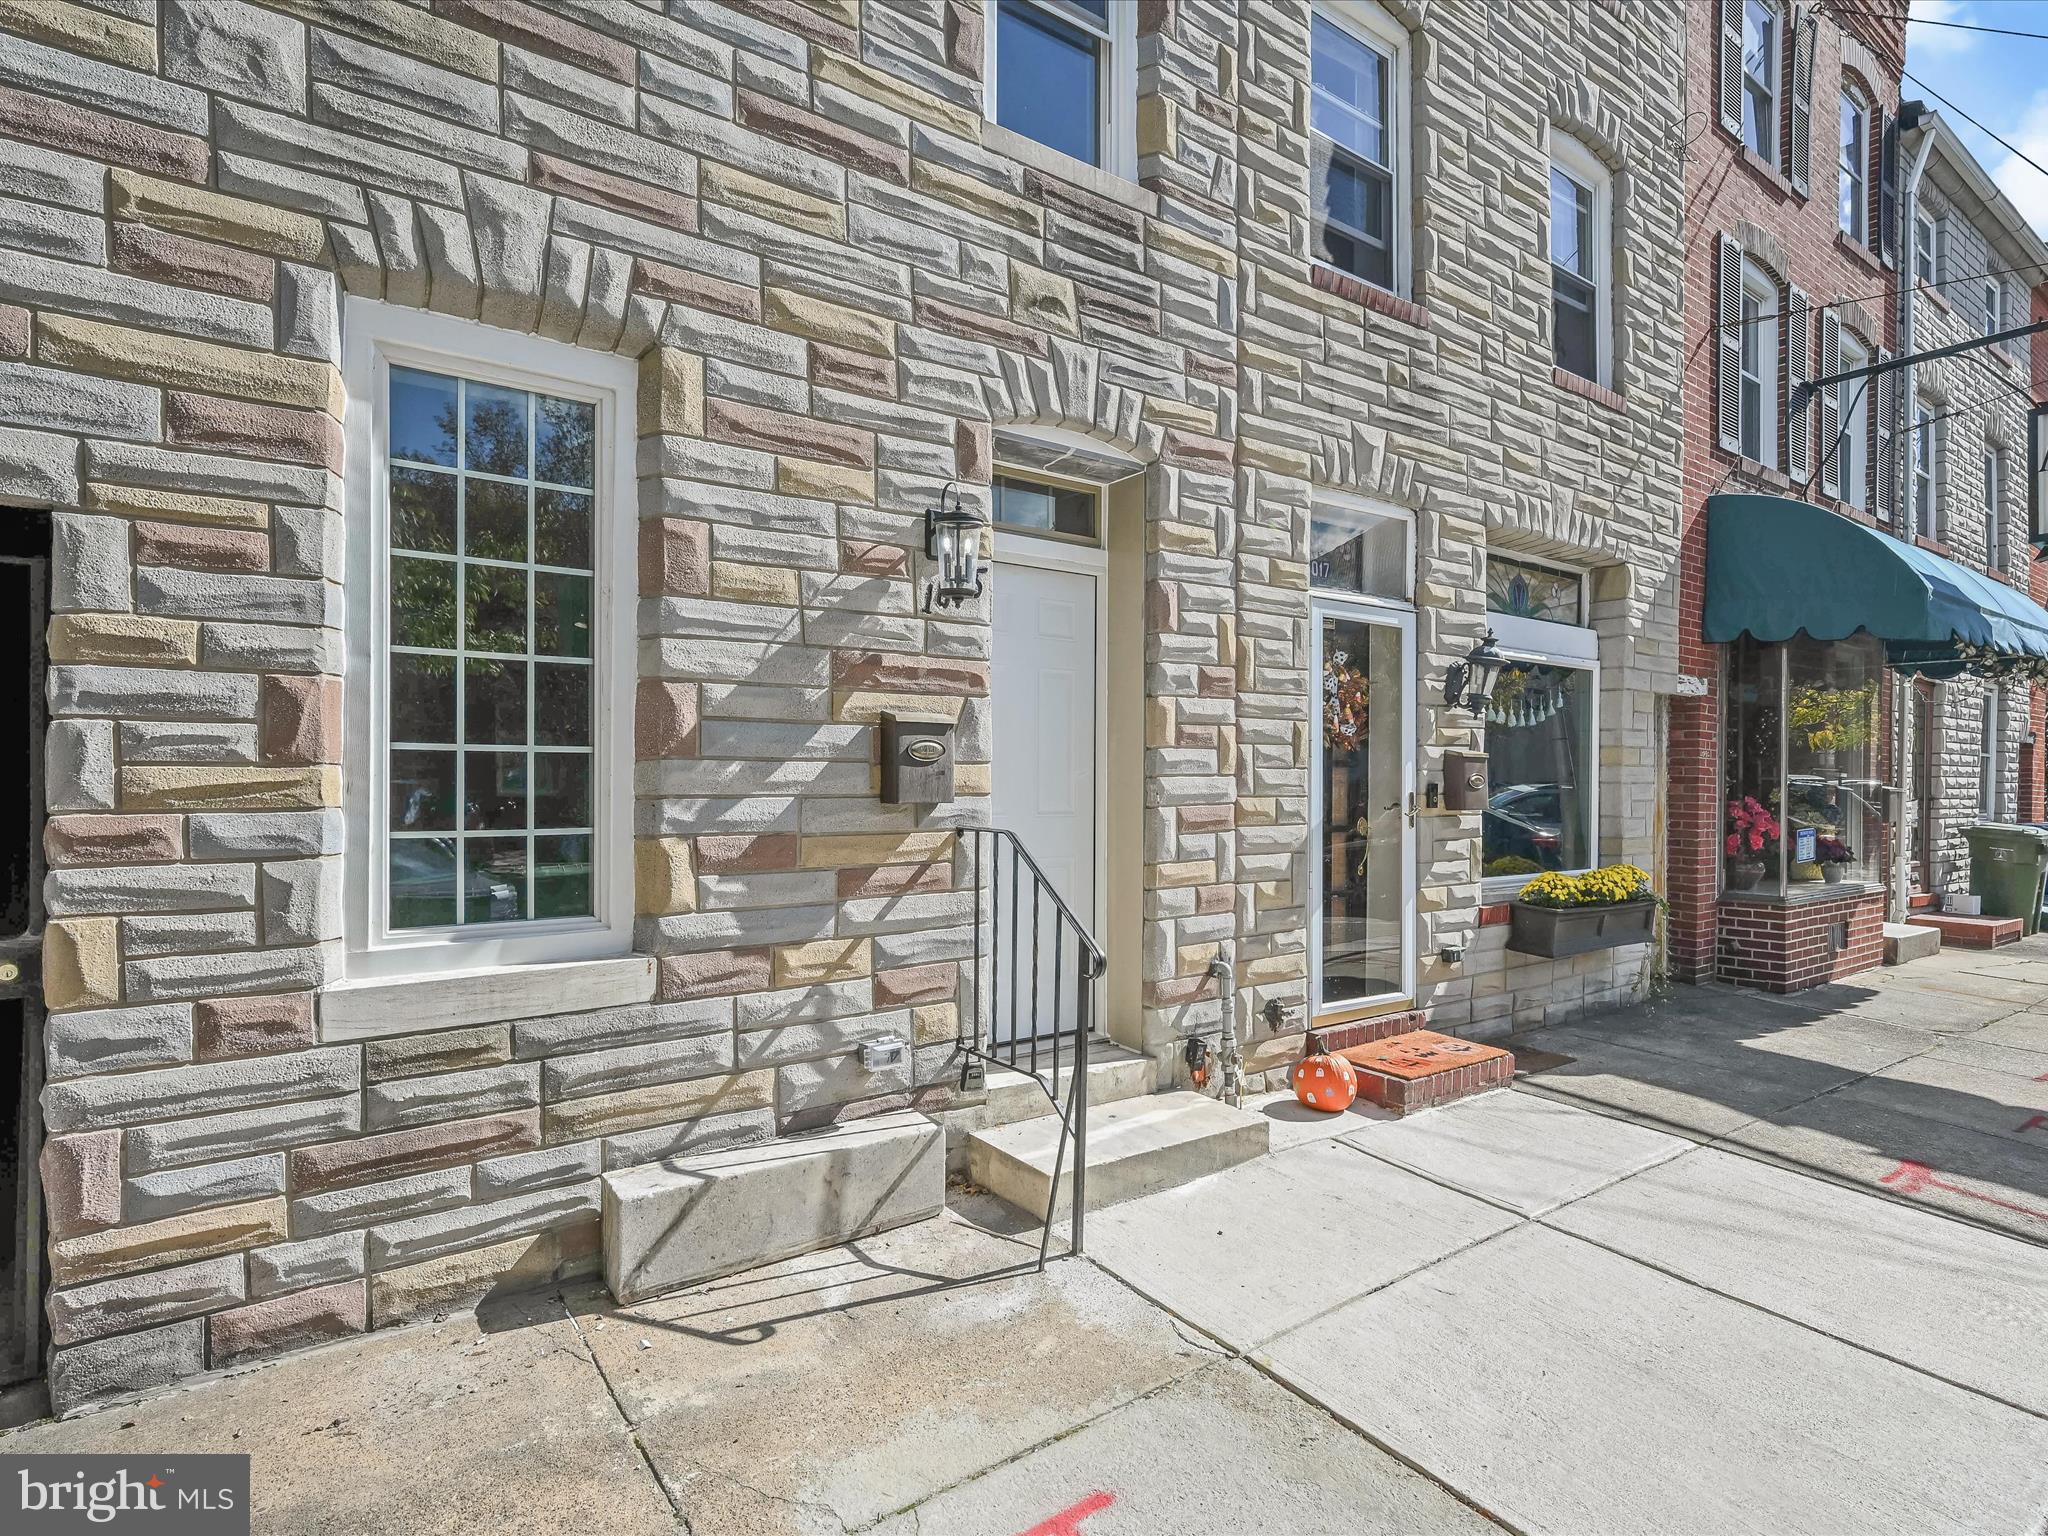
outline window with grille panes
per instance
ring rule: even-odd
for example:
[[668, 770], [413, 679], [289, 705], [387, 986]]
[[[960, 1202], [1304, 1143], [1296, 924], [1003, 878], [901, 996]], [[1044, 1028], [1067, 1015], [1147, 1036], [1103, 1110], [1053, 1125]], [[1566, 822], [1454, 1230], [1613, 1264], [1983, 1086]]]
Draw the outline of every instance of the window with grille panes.
[[392, 932], [595, 916], [595, 779], [596, 407], [593, 402], [427, 369], [395, 366], [389, 370], [386, 733], [385, 921]]

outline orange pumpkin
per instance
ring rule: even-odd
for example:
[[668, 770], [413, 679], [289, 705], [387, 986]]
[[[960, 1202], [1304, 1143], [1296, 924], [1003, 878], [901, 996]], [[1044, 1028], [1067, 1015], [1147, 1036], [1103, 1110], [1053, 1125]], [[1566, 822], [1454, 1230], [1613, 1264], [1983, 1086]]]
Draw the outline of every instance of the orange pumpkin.
[[1347, 1110], [1355, 1100], [1358, 1089], [1356, 1073], [1352, 1063], [1344, 1057], [1325, 1053], [1319, 1038], [1311, 1034], [1307, 1043], [1309, 1053], [1294, 1067], [1291, 1077], [1299, 1103], [1312, 1109], [1333, 1113]]

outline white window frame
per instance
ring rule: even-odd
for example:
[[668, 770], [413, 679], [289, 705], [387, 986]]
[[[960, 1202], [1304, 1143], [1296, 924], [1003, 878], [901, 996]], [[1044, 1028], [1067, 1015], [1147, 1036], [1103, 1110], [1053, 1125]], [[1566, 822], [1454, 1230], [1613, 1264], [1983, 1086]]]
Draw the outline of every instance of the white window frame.
[[1924, 401], [1916, 406], [1913, 424], [1914, 439], [1910, 460], [1913, 484], [1913, 527], [1917, 535], [1940, 543], [1942, 534], [1941, 515], [1945, 421]]
[[[1753, 341], [1760, 371], [1752, 374], [1745, 363], [1739, 363], [1743, 381], [1756, 381], [1759, 415], [1756, 462], [1774, 470], [1778, 468], [1779, 333], [1780, 299], [1777, 280], [1746, 256], [1742, 268], [1742, 290], [1746, 299], [1755, 301], [1758, 311], [1752, 326], [1747, 315], [1738, 347], [1738, 360], [1747, 355], [1749, 341]], [[1738, 390], [1738, 440], [1742, 437], [1740, 404], [1744, 391]]]
[[1591, 217], [1590, 250], [1585, 253], [1587, 272], [1576, 275], [1594, 287], [1594, 309], [1596, 376], [1593, 381], [1603, 387], [1612, 388], [1613, 359], [1612, 248], [1612, 174], [1605, 165], [1580, 141], [1552, 130], [1551, 165], [1588, 193]]
[[[1833, 386], [1837, 392], [1839, 429], [1842, 434], [1835, 468], [1843, 502], [1859, 510], [1867, 510], [1868, 497], [1872, 379], [1842, 379]], [[1872, 349], [1845, 327], [1840, 331], [1840, 369], [1844, 372], [1869, 366]], [[1821, 444], [1821, 453], [1826, 454], [1832, 445]]]
[[1985, 281], [1983, 285], [1984, 310], [1983, 323], [1983, 334], [1988, 337], [2004, 328], [2003, 310], [2004, 306], [2003, 284], [1994, 279]]
[[1991, 571], [2004, 572], [2007, 561], [2002, 513], [2004, 474], [2004, 450], [1996, 444], [1988, 443], [1984, 447], [1983, 478], [1986, 539], [1986, 567]]
[[2001, 819], [2004, 742], [2004, 690], [2002, 685], [1990, 684], [1984, 693], [1980, 713], [1982, 761], [1979, 815], [1986, 819], [1995, 820]]
[[[1841, 91], [1837, 122], [1838, 171], [1844, 189], [1852, 192], [1849, 209], [1843, 210], [1838, 194], [1838, 229], [1860, 244], [1867, 242], [1871, 114], [1868, 106], [1854, 89], [1846, 87]], [[1859, 151], [1854, 164], [1850, 161], [1847, 145], [1842, 143], [1842, 116], [1854, 114]]]
[[[1387, 59], [1388, 99], [1385, 127], [1392, 140], [1386, 166], [1391, 177], [1389, 231], [1394, 292], [1399, 297], [1411, 296], [1412, 207], [1410, 41], [1407, 29], [1374, 0], [1318, 0], [1313, 9]], [[1377, 287], [1365, 279], [1311, 255], [1311, 262], [1348, 279]], [[1311, 231], [1311, 252], [1316, 243]]]
[[[636, 610], [636, 366], [630, 359], [367, 299], [351, 298], [345, 310], [344, 379], [347, 391], [348, 650], [344, 805], [346, 812], [346, 975], [351, 982], [627, 955], [634, 917], [632, 794]], [[593, 916], [394, 931], [388, 927], [388, 700], [384, 674], [389, 594], [387, 477], [389, 368], [395, 363], [595, 403], [593, 661], [595, 667], [592, 793]]]
[[985, 0], [983, 80], [985, 120], [1058, 161], [1135, 182], [1137, 175], [1136, 125], [1137, 105], [1137, 4], [1109, 0], [1107, 30], [1092, 16], [1054, 0], [1017, 0], [1021, 4], [1097, 38], [1102, 44], [1097, 80], [1099, 165], [1084, 161], [1023, 135], [1019, 130], [1004, 128], [999, 119], [998, 0]]
[[[1499, 613], [1489, 609], [1485, 620], [1496, 636], [1497, 647], [1509, 661], [1550, 666], [1588, 673], [1589, 738], [1591, 743], [1589, 782], [1579, 787], [1585, 796], [1589, 862], [1569, 868], [1565, 873], [1581, 873], [1600, 866], [1601, 688], [1598, 632], [1586, 625], [1575, 626]], [[1528, 874], [1485, 877], [1481, 881], [1481, 902], [1486, 905], [1510, 899], [1534, 876]], [[1584, 572], [1511, 550], [1501, 551], [1518, 562], [1540, 565], [1579, 576], [1581, 583], [1581, 610], [1584, 614], [1589, 593]]]
[[1758, 4], [1770, 17], [1770, 42], [1765, 54], [1768, 70], [1768, 79], [1751, 74], [1745, 45], [1739, 65], [1741, 73], [1740, 87], [1742, 104], [1746, 105], [1751, 93], [1751, 82], [1764, 86], [1769, 103], [1766, 146], [1760, 150], [1743, 137], [1743, 144], [1774, 168], [1779, 167], [1782, 158], [1781, 115], [1785, 15], [1781, 8], [1770, 0], [1744, 0], [1742, 41], [1746, 45], [1748, 12], [1750, 4]]

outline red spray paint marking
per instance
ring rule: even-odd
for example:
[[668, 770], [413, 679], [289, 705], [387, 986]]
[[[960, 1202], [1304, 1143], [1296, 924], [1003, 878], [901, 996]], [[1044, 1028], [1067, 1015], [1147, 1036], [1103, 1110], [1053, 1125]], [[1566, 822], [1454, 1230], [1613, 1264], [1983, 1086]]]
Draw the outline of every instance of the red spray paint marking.
[[1115, 1496], [1102, 1490], [1091, 1493], [1067, 1508], [1023, 1532], [1019, 1536], [1080, 1536], [1079, 1521], [1109, 1506], [1115, 1502]]
[[1933, 1189], [1959, 1194], [2048, 1223], [2048, 1212], [2000, 1199], [1942, 1179], [1929, 1166], [1902, 1160], [1892, 1172], [1882, 1177], [1880, 1182], [1896, 1188], [1899, 1192], [1910, 1195]]
[[2041, 1129], [2048, 1129], [2048, 1114], [2036, 1114], [2019, 1126], [2017, 1130], [2022, 1133], [2030, 1130]]

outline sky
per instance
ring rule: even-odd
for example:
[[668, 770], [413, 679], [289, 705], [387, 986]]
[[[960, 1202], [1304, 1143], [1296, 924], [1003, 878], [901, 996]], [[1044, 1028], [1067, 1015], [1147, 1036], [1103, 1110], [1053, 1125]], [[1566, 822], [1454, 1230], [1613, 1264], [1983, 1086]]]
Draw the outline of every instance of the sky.
[[[2048, 176], [2005, 148], [1960, 115], [1965, 112], [2043, 166], [2048, 166], [2048, 0], [1912, 0], [1907, 41], [1908, 77], [1902, 84], [1902, 98], [1927, 100], [1964, 141], [2017, 208], [2044, 236], [2048, 236]], [[1942, 22], [2001, 28], [2040, 36], [2008, 36], [1929, 24]]]

